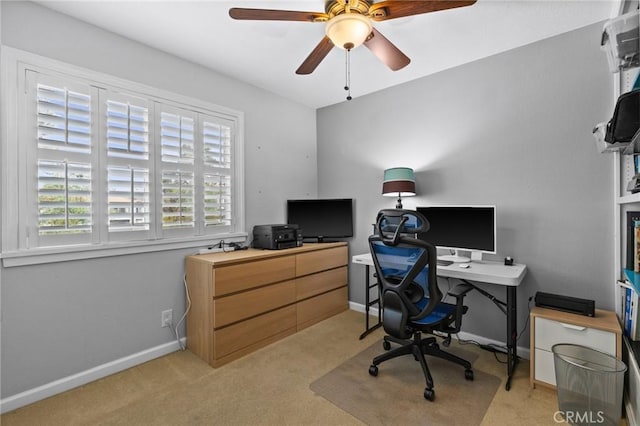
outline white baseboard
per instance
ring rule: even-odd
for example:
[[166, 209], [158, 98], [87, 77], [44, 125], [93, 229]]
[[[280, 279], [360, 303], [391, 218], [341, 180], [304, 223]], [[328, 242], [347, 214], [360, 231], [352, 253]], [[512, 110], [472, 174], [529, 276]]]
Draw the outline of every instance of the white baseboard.
[[[505, 342], [498, 341], [469, 333], [461, 331], [458, 335], [458, 339], [463, 340], [468, 340], [477, 342], [483, 345], [488, 345], [505, 346]], [[530, 352], [529, 348], [518, 346], [517, 351], [518, 356], [525, 359], [530, 360]], [[349, 301], [349, 305], [350, 309], [359, 312], [366, 313], [365, 305]], [[377, 318], [378, 313], [377, 309], [369, 309], [369, 315]]]
[[[46, 384], [14, 395], [0, 400], [0, 413], [5, 413], [38, 401], [119, 372], [170, 353], [180, 350], [180, 346], [177, 341], [173, 341], [104, 364]], [[181, 343], [183, 347], [186, 343], [186, 338], [182, 338]]]

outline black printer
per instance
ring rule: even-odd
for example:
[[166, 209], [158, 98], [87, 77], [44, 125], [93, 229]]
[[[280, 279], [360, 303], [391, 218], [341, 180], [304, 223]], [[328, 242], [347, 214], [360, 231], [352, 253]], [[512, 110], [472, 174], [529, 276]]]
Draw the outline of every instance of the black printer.
[[252, 247], [266, 249], [274, 250], [298, 247], [303, 245], [302, 233], [296, 224], [269, 224], [267, 225], [255, 225], [253, 229], [253, 236]]

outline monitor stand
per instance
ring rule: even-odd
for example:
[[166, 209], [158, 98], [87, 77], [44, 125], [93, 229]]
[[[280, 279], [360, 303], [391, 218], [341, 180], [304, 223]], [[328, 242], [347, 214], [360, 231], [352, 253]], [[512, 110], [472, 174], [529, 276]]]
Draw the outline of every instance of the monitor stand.
[[482, 262], [483, 257], [483, 253], [480, 251], [472, 251], [471, 254], [471, 261], [476, 262]]
[[472, 258], [465, 256], [461, 255], [461, 251], [456, 250], [456, 254], [454, 255], [441, 255], [437, 257], [440, 261], [441, 260], [457, 263], [463, 263], [470, 262]]

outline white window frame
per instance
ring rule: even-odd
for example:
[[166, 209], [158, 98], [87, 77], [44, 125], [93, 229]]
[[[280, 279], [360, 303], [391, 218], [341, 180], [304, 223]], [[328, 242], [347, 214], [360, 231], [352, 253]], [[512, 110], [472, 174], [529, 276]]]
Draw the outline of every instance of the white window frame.
[[[5, 267], [138, 253], [200, 247], [218, 242], [242, 242], [246, 240], [244, 202], [244, 113], [204, 101], [75, 66], [2, 45], [1, 51], [0, 124], [2, 129], [0, 150], [2, 170], [1, 178], [2, 228], [0, 256]], [[35, 231], [28, 228], [33, 225], [33, 196], [27, 197], [20, 193], [28, 188], [33, 158], [34, 142], [22, 140], [25, 126], [33, 125], [33, 117], [27, 117], [22, 113], [27, 97], [22, 91], [26, 88], [27, 69], [57, 77], [76, 80], [99, 89], [91, 94], [99, 100], [97, 111], [92, 111], [92, 115], [101, 116], [97, 125], [100, 141], [99, 167], [92, 178], [106, 181], [106, 158], [104, 117], [106, 109], [102, 93], [112, 91], [143, 98], [149, 101], [149, 132], [157, 131], [159, 113], [153, 105], [161, 104], [190, 110], [196, 115], [216, 117], [232, 126], [232, 170], [230, 178], [232, 183], [232, 221], [230, 226], [204, 226], [204, 216], [199, 212], [193, 232], [166, 232], [157, 220], [153, 225], [150, 239], [110, 239], [108, 229], [106, 193], [95, 194], [95, 202], [101, 206], [94, 211], [94, 227], [90, 243], [42, 247], [29, 247], [29, 234]], [[160, 146], [154, 138], [150, 152], [154, 159], [150, 169], [151, 196], [156, 197], [161, 190], [157, 174], [162, 172], [158, 167]], [[203, 208], [202, 183], [196, 181], [196, 210]], [[151, 214], [161, 220], [161, 207], [156, 203]], [[197, 162], [194, 168], [197, 177], [205, 171]], [[199, 144], [196, 148], [196, 159], [201, 153]], [[202, 132], [200, 125], [196, 124], [195, 132]]]

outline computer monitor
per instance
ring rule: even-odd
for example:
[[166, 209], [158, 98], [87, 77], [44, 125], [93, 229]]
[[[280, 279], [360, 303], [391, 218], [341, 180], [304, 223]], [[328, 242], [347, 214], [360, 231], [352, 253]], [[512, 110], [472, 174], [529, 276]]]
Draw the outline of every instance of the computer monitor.
[[[425, 216], [430, 225], [429, 231], [418, 234], [419, 238], [436, 246], [437, 248], [455, 250], [455, 254], [439, 256], [438, 259], [456, 262], [467, 262], [471, 260], [481, 260], [483, 253], [496, 253], [496, 206], [442, 206], [417, 207], [417, 211]], [[471, 252], [471, 257], [464, 256], [460, 251], [466, 251]]]
[[287, 224], [297, 224], [305, 241], [311, 239], [320, 242], [351, 237], [353, 236], [353, 218], [352, 199], [305, 199], [301, 200], [287, 200]]

